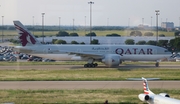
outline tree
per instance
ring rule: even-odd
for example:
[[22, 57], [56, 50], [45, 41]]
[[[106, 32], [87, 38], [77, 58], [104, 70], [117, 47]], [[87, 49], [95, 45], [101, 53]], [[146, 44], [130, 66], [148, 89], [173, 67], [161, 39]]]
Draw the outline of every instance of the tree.
[[45, 37], [47, 36], [41, 35], [38, 37]]
[[35, 34], [35, 38], [38, 38], [40, 36], [36, 35]]
[[8, 40], [14, 44], [19, 44], [21, 42], [18, 40], [12, 39]]
[[158, 46], [162, 47], [166, 47], [167, 49], [168, 40], [159, 40], [158, 45]]
[[55, 44], [55, 42], [59, 39], [52, 39], [52, 43]]
[[180, 37], [180, 31], [175, 31], [174, 35], [176, 36], [174, 37]]
[[130, 45], [136, 44], [135, 43], [133, 39], [128, 39], [125, 41], [125, 44]]
[[175, 52], [176, 51], [180, 51], [180, 37], [176, 37], [178, 38], [172, 39], [170, 40], [169, 44], [171, 48], [172, 49], [174, 49], [171, 51]]
[[76, 41], [71, 41], [71, 44], [80, 44]]
[[117, 36], [115, 37], [121, 37], [121, 35], [114, 33], [110, 34], [105, 35], [107, 36], [115, 36], [113, 37]]
[[135, 44], [140, 45], [145, 45], [146, 43], [146, 41], [139, 41]]
[[145, 44], [152, 45], [156, 45], [157, 42], [155, 41], [149, 40], [151, 41], [149, 41]]
[[93, 32], [86, 34], [86, 36], [95, 36], [97, 35]]
[[165, 37], [165, 35], [164, 34], [160, 34], [159, 37]]
[[66, 44], [66, 41], [62, 40], [59, 40], [55, 41], [55, 44]]
[[79, 43], [82, 44], [86, 44], [83, 42]]
[[174, 45], [178, 52], [179, 50], [180, 52], [180, 37], [176, 37], [178, 38], [175, 38]]
[[151, 32], [146, 32], [145, 31], [144, 36], [152, 36], [155, 35]]
[[170, 47], [174, 47], [175, 39], [171, 39], [169, 42]]
[[68, 36], [69, 36], [69, 32], [68, 34], [66, 31], [59, 31], [58, 34], [56, 34], [57, 37]]
[[130, 36], [142, 36], [142, 33], [141, 32], [136, 30], [137, 31], [132, 31], [130, 34]]
[[99, 41], [97, 39], [93, 39], [91, 42], [91, 44], [99, 44]]
[[76, 33], [70, 33], [69, 36], [80, 36]]

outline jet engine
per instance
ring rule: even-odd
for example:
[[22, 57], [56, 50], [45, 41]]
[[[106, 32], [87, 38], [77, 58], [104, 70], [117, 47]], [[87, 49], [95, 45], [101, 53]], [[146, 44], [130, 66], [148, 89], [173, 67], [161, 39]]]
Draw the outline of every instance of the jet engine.
[[138, 96], [140, 100], [144, 102], [149, 101], [153, 98], [152, 96], [144, 94], [139, 94], [139, 96]]
[[105, 55], [103, 59], [102, 60], [102, 61], [106, 66], [111, 67], [118, 67], [121, 62], [120, 57], [119, 55], [115, 54], [109, 54]]
[[159, 95], [163, 96], [164, 97], [171, 97], [166, 93], [160, 93]]

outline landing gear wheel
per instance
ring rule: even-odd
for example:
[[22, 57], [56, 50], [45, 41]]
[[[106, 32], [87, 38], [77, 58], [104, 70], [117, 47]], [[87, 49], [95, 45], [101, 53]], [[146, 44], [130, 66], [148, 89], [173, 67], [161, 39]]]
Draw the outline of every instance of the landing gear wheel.
[[84, 64], [84, 68], [93, 68], [98, 66], [98, 64], [97, 63], [93, 64], [94, 63], [91, 64], [87, 63], [89, 64]]
[[94, 64], [96, 68], [98, 65], [97, 63]]
[[87, 68], [89, 66], [86, 64], [84, 64], [84, 68]]
[[158, 67], [159, 67], [159, 62], [156, 62], [155, 66]]

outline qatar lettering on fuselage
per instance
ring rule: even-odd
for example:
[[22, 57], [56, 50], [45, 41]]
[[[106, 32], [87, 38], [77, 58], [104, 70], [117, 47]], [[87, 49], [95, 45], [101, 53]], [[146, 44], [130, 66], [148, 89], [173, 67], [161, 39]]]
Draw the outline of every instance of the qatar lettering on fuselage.
[[135, 54], [139, 54], [139, 55], [141, 54], [146, 55], [144, 54], [148, 55], [152, 55], [154, 53], [152, 51], [154, 50], [150, 48], [146, 49], [145, 49], [131, 48], [133, 49], [126, 48], [128, 49], [117, 48], [115, 51], [115, 53], [120, 55], [123, 56], [123, 54], [130, 54], [128, 55]]

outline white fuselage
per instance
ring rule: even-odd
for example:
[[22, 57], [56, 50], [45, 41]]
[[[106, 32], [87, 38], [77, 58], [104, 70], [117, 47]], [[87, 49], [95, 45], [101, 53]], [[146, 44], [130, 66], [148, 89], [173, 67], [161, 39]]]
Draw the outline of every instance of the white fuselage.
[[121, 60], [140, 61], [156, 61], [160, 59], [169, 57], [172, 54], [169, 52], [167, 52], [167, 50], [163, 48], [155, 46], [147, 45], [35, 45], [31, 46], [24, 46], [26, 47], [19, 46], [15, 47], [15, 51], [16, 49], [17, 51], [42, 57], [56, 60], [65, 60], [63, 61], [70, 60], [87, 60], [86, 56], [91, 57], [96, 60], [102, 59], [106, 54], [116, 54], [120, 55], [121, 59]]
[[180, 100], [167, 97], [164, 97], [160, 95], [155, 95], [152, 102], [149, 102], [149, 104], [180, 104]]

